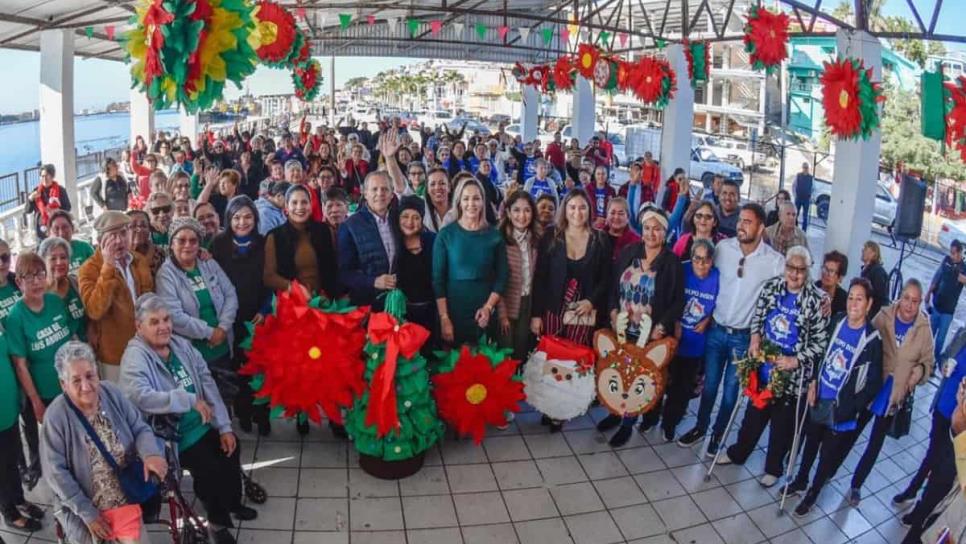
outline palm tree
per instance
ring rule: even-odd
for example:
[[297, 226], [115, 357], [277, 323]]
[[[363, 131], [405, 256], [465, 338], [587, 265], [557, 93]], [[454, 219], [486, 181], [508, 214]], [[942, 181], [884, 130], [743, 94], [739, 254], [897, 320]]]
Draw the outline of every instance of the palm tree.
[[442, 78], [443, 82], [450, 85], [452, 93], [454, 97], [453, 105], [454, 115], [455, 117], [456, 107], [456, 102], [455, 97], [462, 95], [462, 90], [465, 90], [466, 80], [462, 73], [451, 70], [446, 70], [443, 74]]

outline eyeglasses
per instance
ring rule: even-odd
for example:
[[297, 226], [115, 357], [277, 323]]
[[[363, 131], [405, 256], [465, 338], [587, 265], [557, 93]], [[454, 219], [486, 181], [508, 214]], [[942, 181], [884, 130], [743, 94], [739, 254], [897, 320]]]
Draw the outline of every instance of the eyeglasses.
[[705, 213], [697, 213], [694, 215], [695, 219], [704, 220], [711, 220], [715, 217], [711, 214]]
[[46, 279], [46, 271], [40, 271], [33, 274], [23, 275], [19, 276], [19, 280], [25, 283], [28, 283], [34, 281], [42, 281]]
[[838, 270], [829, 268], [828, 266], [823, 266], [822, 268], [822, 272], [823, 274], [832, 275], [838, 275]]
[[739, 266], [737, 272], [737, 276], [739, 279], [743, 278], [743, 270], [745, 263], [745, 257], [742, 257], [739, 261]]
[[153, 215], [157, 215], [162, 214], [171, 213], [172, 209], [172, 205], [167, 205], [165, 206], [160, 206], [155, 208], [151, 208], [150, 211]]
[[805, 267], [799, 267], [788, 264], [785, 265], [786, 272], [801, 274], [805, 274], [809, 268]]
[[707, 263], [712, 261], [712, 257], [708, 256], [700, 256], [694, 255], [691, 259], [692, 261], [702, 263]]

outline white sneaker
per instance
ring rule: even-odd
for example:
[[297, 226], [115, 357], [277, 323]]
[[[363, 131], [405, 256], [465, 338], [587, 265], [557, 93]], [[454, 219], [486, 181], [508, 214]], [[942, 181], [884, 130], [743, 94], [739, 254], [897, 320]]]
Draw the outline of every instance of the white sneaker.
[[777, 477], [770, 474], [765, 474], [760, 478], [759, 482], [761, 486], [765, 488], [769, 488], [773, 486], [777, 483], [778, 479]]
[[726, 451], [722, 451], [718, 457], [717, 465], [727, 465], [732, 464], [732, 461], [728, 455]]

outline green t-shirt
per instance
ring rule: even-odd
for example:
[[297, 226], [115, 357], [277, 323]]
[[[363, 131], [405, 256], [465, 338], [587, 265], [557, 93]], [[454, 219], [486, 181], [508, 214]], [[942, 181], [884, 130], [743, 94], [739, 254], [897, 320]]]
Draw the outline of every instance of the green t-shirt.
[[82, 240], [73, 239], [70, 241], [71, 251], [71, 255], [69, 268], [69, 272], [74, 274], [85, 261], [94, 255], [94, 248], [88, 243]]
[[166, 252], [169, 244], [169, 236], [167, 232], [161, 232], [157, 231], [152, 228], [151, 233], [151, 237], [153, 244], [159, 248], [162, 252]]
[[79, 294], [72, 284], [70, 284], [67, 295], [63, 300], [67, 310], [71, 330], [76, 333], [79, 339], [86, 340], [86, 316], [83, 304]]
[[[200, 413], [194, 407], [189, 411], [181, 416], [179, 424], [179, 452], [183, 452], [198, 442], [209, 430], [208, 424], [203, 423]], [[177, 385], [190, 393], [196, 393], [196, 389], [191, 376], [184, 367], [182, 363], [172, 351], [169, 360], [165, 362]]]
[[20, 410], [20, 387], [15, 373], [14, 366], [9, 356], [7, 337], [4, 333], [0, 331], [0, 431], [4, 431], [16, 424]]
[[8, 316], [14, 305], [22, 296], [22, 294], [13, 282], [8, 281], [7, 283], [0, 288], [0, 323], [5, 324], [7, 316]]
[[22, 357], [27, 360], [30, 374], [38, 393], [43, 400], [50, 400], [62, 392], [54, 363], [54, 356], [58, 348], [69, 340], [75, 331], [71, 329], [70, 319], [65, 305], [61, 298], [53, 293], [44, 293], [43, 308], [40, 312], [33, 312], [22, 299], [16, 303], [7, 318], [6, 326], [9, 351], [12, 356]]
[[[197, 267], [186, 272], [199, 305], [199, 318], [212, 327], [217, 327], [219, 324], [217, 312], [212, 300], [211, 295], [202, 275]], [[193, 340], [193, 344], [199, 351], [205, 360], [210, 362], [228, 354], [229, 350], [227, 340], [216, 347], [209, 347], [207, 339]]]

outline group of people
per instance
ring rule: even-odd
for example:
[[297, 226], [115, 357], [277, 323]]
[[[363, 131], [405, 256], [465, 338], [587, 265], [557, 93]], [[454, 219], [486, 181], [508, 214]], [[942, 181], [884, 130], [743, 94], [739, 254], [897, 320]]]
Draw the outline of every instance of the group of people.
[[[583, 149], [576, 141], [564, 148], [559, 133], [546, 150], [499, 132], [486, 136], [440, 129], [412, 134], [392, 119], [372, 133], [365, 127], [312, 127], [303, 119], [297, 132], [283, 132], [279, 140], [236, 130], [220, 137], [207, 130], [197, 139], [158, 137], [150, 147], [140, 139], [119, 163], [108, 160], [92, 198], [103, 210], [94, 223], [96, 248], [76, 238], [65, 194], [49, 169], [36, 193], [40, 247], [12, 258], [9, 246], [0, 243], [0, 353], [12, 363], [0, 366], [0, 436], [29, 446], [23, 457], [8, 447], [0, 456], [0, 507], [7, 525], [36, 531], [42, 511], [24, 500], [21, 483], [31, 488], [42, 476], [55, 493], [56, 515], [72, 543], [101, 539], [137, 542], [142, 511], [120, 485], [117, 468], [140, 457], [145, 472], [163, 480], [171, 465], [189, 470], [217, 543], [231, 542], [232, 519], [253, 519], [258, 513], [241, 502], [241, 470], [233, 420], [245, 432], [271, 433], [268, 413], [239, 374], [248, 324], [259, 324], [271, 311], [272, 293], [295, 289], [380, 310], [384, 292], [399, 288], [407, 297], [407, 319], [431, 330], [429, 349], [495, 338], [523, 362], [542, 334], [590, 346], [595, 329], [613, 327], [626, 315], [628, 340], [636, 341], [647, 315], [649, 340], [679, 339], [664, 397], [636, 426], [643, 433], [659, 426], [663, 437], [684, 447], [700, 446], [720, 463], [745, 463], [770, 424], [762, 487], [781, 481], [797, 435], [804, 444], [798, 473], [787, 489], [804, 495], [794, 512], [806, 515], [869, 421], [875, 420], [848, 499], [855, 506], [892, 423], [940, 359], [943, 373], [927, 459], [897, 503], [912, 501], [924, 483], [926, 489], [907, 519], [915, 539], [956, 477], [949, 432], [966, 358], [966, 335], [958, 334], [941, 355], [922, 304], [930, 295], [936, 300], [933, 321], [941, 330], [949, 311], [941, 302], [966, 284], [966, 269], [958, 241], [929, 289], [910, 279], [897, 302], [889, 301], [878, 245], [867, 243], [860, 276], [848, 282], [848, 258], [835, 250], [823, 256], [820, 279], [812, 279], [813, 259], [789, 193], [780, 194], [770, 214], [759, 203], [741, 203], [737, 184], [716, 176], [708, 190], [693, 192], [683, 168], [661, 183], [660, 166], [648, 155], [630, 163], [630, 179], [616, 190], [610, 185], [611, 160], [598, 137]], [[721, 443], [740, 392], [735, 360], [765, 355], [761, 384], [781, 381], [769, 403], [747, 406], [735, 444]], [[597, 425], [617, 448], [630, 440], [637, 418], [610, 416]], [[700, 398], [694, 427], [678, 434], [692, 398]], [[552, 433], [567, 423], [544, 418]]]

